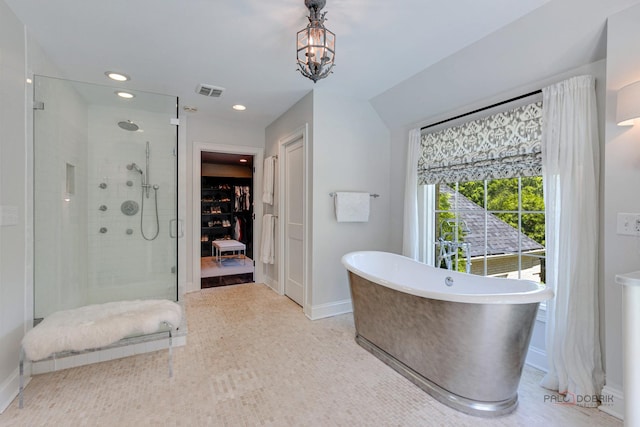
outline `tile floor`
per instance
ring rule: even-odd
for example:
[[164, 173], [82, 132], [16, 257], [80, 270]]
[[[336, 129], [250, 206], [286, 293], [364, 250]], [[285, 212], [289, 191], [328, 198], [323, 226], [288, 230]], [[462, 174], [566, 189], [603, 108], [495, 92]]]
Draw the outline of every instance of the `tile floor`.
[[526, 367], [519, 391], [520, 406], [513, 414], [495, 419], [481, 419], [463, 414], [442, 405], [360, 347], [355, 342], [352, 316], [348, 314], [311, 322], [303, 315], [299, 306], [261, 284], [244, 284], [202, 290], [186, 296], [188, 330], [187, 345], [175, 350], [174, 378], [168, 379], [166, 369], [166, 351], [161, 351], [35, 376], [25, 390], [25, 408], [19, 411], [16, 400], [0, 417], [1, 426], [70, 426], [80, 425], [113, 426], [441, 426], [622, 426], [622, 422], [598, 410], [546, 403], [543, 397], [550, 392], [538, 386], [542, 372]]

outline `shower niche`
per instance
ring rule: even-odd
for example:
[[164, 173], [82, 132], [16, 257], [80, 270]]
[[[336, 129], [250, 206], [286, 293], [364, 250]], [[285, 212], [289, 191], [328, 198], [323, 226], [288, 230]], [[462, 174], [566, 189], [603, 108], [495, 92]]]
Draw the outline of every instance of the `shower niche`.
[[34, 314], [37, 319], [56, 311], [90, 304], [121, 300], [161, 298], [177, 300], [177, 238], [171, 234], [170, 223], [177, 218], [177, 126], [171, 123], [177, 116], [177, 97], [126, 89], [135, 95], [133, 99], [121, 99], [115, 93], [118, 87], [96, 85], [42, 76], [34, 76], [34, 101], [44, 104], [44, 109], [34, 110]]

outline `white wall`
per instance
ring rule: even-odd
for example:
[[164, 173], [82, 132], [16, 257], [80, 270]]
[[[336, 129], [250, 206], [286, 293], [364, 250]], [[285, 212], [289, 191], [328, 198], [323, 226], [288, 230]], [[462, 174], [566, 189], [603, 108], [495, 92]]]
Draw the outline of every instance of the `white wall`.
[[[346, 271], [339, 260], [344, 254], [356, 250], [387, 250], [388, 246], [390, 214], [389, 171], [390, 142], [389, 132], [369, 103], [365, 101], [348, 98], [325, 89], [315, 89], [269, 126], [266, 131], [266, 155], [277, 155], [278, 142], [308, 124], [307, 144], [311, 158], [311, 169], [308, 173], [311, 180], [311, 261], [310, 306], [305, 312], [313, 319], [351, 310], [349, 290]], [[366, 191], [379, 194], [379, 198], [371, 200], [370, 220], [366, 223], [336, 223], [334, 212], [334, 201], [328, 194], [337, 191]], [[267, 269], [269, 281], [277, 282], [278, 278], [277, 263]], [[272, 212], [278, 212], [278, 196]]]
[[[186, 239], [186, 257], [187, 261], [186, 272], [186, 286], [188, 290], [200, 289], [200, 283], [193, 283], [193, 277], [192, 262], [200, 263], [199, 254], [193, 254], [193, 246], [194, 226], [198, 229], [197, 235], [199, 236], [200, 222], [194, 223], [193, 208], [199, 209], [199, 200], [194, 200], [192, 191], [193, 185], [193, 172], [194, 143], [208, 143], [224, 145], [232, 145], [263, 148], [265, 144], [264, 128], [243, 122], [239, 111], [239, 119], [235, 122], [191, 114], [187, 114], [181, 117], [181, 126], [186, 126], [186, 170], [184, 176], [179, 176], [179, 191], [186, 193], [185, 235]], [[259, 226], [254, 226], [254, 232], [260, 232]]]
[[[313, 147], [314, 111], [314, 92], [311, 91], [290, 108], [290, 109], [269, 125], [265, 130], [265, 157], [278, 155], [279, 141], [294, 133], [294, 132], [308, 124], [308, 131], [306, 143], [308, 149]], [[268, 285], [275, 289], [278, 281], [278, 260], [276, 256], [275, 264], [266, 264], [264, 268], [265, 280]], [[278, 189], [278, 168], [276, 167], [274, 186], [274, 206], [264, 205], [265, 209], [264, 213], [271, 213], [276, 214], [279, 212], [278, 207], [279, 198]], [[275, 247], [276, 255], [279, 250], [279, 243], [276, 238]], [[313, 168], [308, 172], [311, 177]], [[278, 230], [276, 229], [274, 234], [278, 235]], [[313, 257], [312, 253], [307, 256]], [[313, 210], [312, 204], [309, 208]]]
[[18, 365], [20, 342], [25, 332], [26, 326], [25, 320], [30, 312], [25, 296], [27, 282], [26, 271], [26, 241], [27, 229], [26, 216], [27, 210], [25, 170], [27, 163], [26, 149], [25, 82], [26, 75], [25, 62], [25, 40], [24, 27], [4, 2], [0, 0], [0, 92], [2, 96], [0, 103], [0, 183], [0, 205], [5, 213], [7, 209], [15, 210], [15, 221], [3, 222], [0, 226], [0, 411], [5, 409], [17, 392], [18, 380]]
[[[344, 254], [357, 250], [388, 250], [389, 235], [403, 232], [389, 228], [391, 203], [389, 184], [391, 146], [389, 131], [369, 102], [348, 98], [325, 89], [315, 89], [314, 94], [314, 121], [312, 161], [313, 165], [313, 212], [312, 307], [313, 312], [322, 307], [321, 312], [327, 311], [327, 305], [340, 304], [350, 300], [350, 295], [346, 271], [339, 260]], [[333, 198], [328, 194], [335, 191], [364, 191], [380, 194], [379, 198], [371, 199], [370, 218], [368, 223], [338, 223], [335, 219]]]
[[640, 212], [640, 198], [635, 190], [640, 184], [640, 125], [629, 127], [618, 127], [615, 122], [617, 92], [621, 87], [640, 80], [640, 52], [637, 45], [640, 38], [640, 4], [609, 17], [607, 43], [607, 87], [606, 142], [604, 211], [604, 275], [606, 330], [606, 390], [611, 393], [622, 392], [624, 379], [622, 355], [622, 288], [614, 282], [616, 274], [640, 270], [640, 237], [621, 236], [616, 234], [616, 218], [618, 212]]
[[606, 51], [606, 17], [639, 2], [636, 0], [555, 0], [550, 1], [523, 17], [424, 70], [372, 99], [372, 103], [390, 129], [414, 123], [422, 123], [430, 119], [450, 117], [463, 106], [489, 99], [502, 100], [504, 93], [545, 77], [554, 75], [604, 58]]

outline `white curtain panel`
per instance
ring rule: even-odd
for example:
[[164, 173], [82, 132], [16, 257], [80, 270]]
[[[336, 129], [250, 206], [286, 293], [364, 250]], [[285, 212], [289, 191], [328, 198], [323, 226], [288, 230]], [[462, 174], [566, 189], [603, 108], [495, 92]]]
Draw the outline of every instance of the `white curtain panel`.
[[418, 162], [421, 153], [420, 134], [420, 129], [413, 129], [409, 131], [409, 136], [407, 154], [407, 165], [405, 187], [403, 235], [403, 255], [418, 261], [419, 255], [418, 209]]
[[549, 361], [549, 371], [541, 382], [544, 387], [567, 394], [583, 406], [597, 406], [591, 399], [577, 399], [576, 396], [600, 395], [604, 381], [599, 334], [598, 279], [598, 224], [599, 158], [600, 148], [598, 134], [594, 76], [577, 76], [543, 89], [543, 125], [542, 144], [544, 191], [546, 210], [546, 283], [555, 290], [555, 298], [547, 302], [546, 342]]

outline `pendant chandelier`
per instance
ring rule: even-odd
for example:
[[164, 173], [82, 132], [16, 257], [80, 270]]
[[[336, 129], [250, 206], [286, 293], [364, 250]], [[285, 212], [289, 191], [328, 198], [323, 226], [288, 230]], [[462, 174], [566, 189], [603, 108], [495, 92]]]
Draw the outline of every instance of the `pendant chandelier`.
[[297, 33], [297, 61], [299, 69], [303, 76], [307, 77], [315, 82], [326, 77], [331, 73], [334, 65], [335, 49], [335, 34], [324, 27], [325, 16], [326, 12], [320, 13], [321, 9], [325, 6], [327, 0], [305, 0], [305, 5], [309, 10], [309, 23], [307, 27]]

